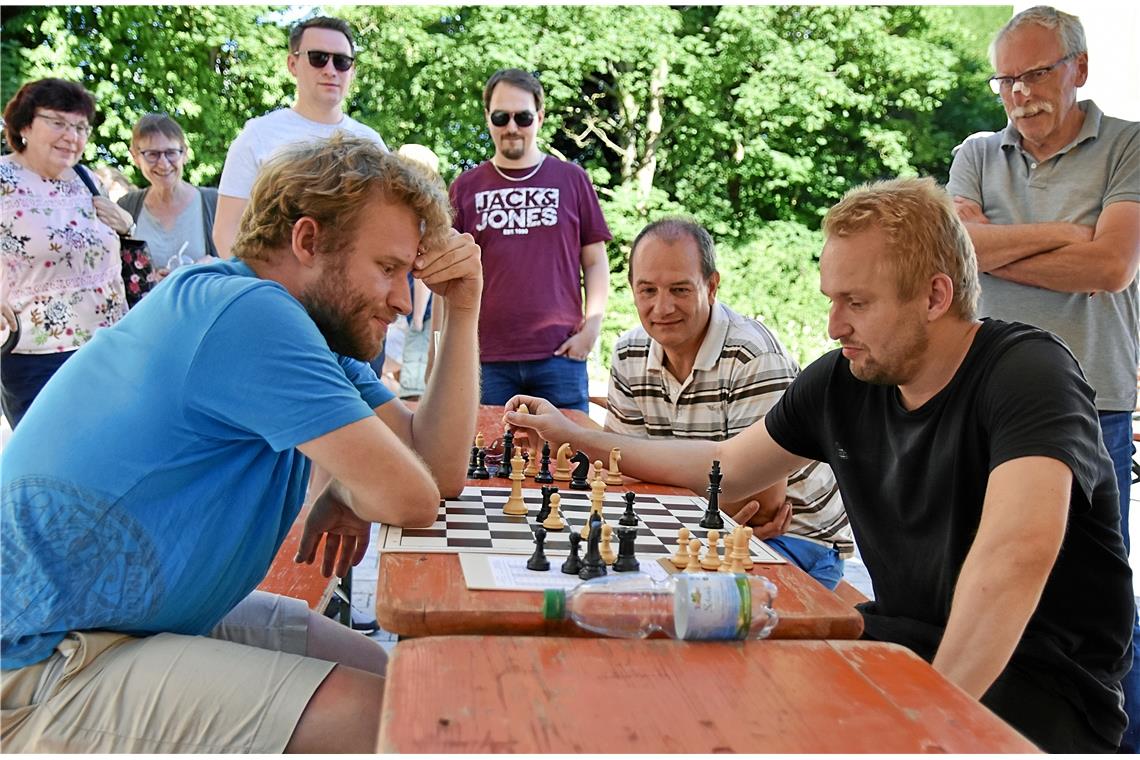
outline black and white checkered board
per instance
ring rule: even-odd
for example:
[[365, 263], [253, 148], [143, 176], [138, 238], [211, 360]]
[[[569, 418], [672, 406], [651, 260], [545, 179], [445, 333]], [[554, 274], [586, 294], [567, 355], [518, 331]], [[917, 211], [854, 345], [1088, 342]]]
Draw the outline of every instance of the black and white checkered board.
[[[504, 515], [501, 509], [511, 493], [509, 488], [467, 486], [457, 499], [443, 502], [435, 523], [429, 528], [415, 529], [386, 526], [380, 538], [380, 551], [409, 552], [474, 553], [529, 555], [534, 551], [533, 531], [539, 525], [535, 520], [542, 501], [540, 490], [523, 488], [523, 498], [529, 509], [527, 517]], [[708, 503], [703, 499], [691, 496], [638, 494], [633, 507], [639, 518], [636, 554], [639, 559], [670, 556], [676, 552], [678, 532], [681, 527], [689, 527], [692, 538], [701, 539], [703, 550], [707, 548], [707, 530], [698, 526]], [[569, 531], [581, 531], [590, 509], [590, 492], [561, 489], [561, 512], [570, 529], [546, 534], [545, 551], [549, 558], [561, 558], [569, 552]], [[616, 529], [626, 506], [621, 493], [607, 490], [603, 507], [604, 519]], [[781, 563], [786, 560], [754, 537], [749, 545], [753, 561], [765, 563]], [[735, 528], [736, 524], [722, 513], [725, 524], [721, 536]], [[612, 546], [617, 550], [616, 534]]]

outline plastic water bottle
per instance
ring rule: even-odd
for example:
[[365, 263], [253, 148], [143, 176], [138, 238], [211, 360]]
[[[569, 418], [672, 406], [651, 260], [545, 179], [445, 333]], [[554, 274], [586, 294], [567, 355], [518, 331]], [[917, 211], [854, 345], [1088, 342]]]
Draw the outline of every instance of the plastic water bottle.
[[684, 640], [736, 640], [765, 638], [777, 624], [778, 616], [773, 607], [777, 589], [766, 577], [744, 574], [705, 573], [676, 573], [659, 582], [644, 575], [629, 576], [609, 575], [585, 581], [570, 590], [553, 589], [544, 591], [543, 618], [550, 620], [572, 619], [581, 628], [606, 636], [621, 638], [644, 638], [658, 630], [672, 638]]

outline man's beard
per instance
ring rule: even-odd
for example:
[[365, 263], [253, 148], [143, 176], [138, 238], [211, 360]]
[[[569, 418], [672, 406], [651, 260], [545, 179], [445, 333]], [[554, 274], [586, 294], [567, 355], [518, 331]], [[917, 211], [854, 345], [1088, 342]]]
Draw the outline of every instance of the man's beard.
[[500, 147], [500, 152], [503, 157], [512, 160], [517, 160], [523, 157], [526, 153], [526, 147], [525, 140], [520, 139], [514, 140], [509, 140], [504, 139]]
[[[333, 352], [367, 362], [373, 360], [379, 353], [382, 345], [374, 345], [368, 330], [371, 321], [367, 317], [373, 310], [368, 299], [351, 287], [343, 269], [336, 269], [300, 295], [300, 301], [324, 337]], [[354, 317], [360, 321], [354, 323]]]

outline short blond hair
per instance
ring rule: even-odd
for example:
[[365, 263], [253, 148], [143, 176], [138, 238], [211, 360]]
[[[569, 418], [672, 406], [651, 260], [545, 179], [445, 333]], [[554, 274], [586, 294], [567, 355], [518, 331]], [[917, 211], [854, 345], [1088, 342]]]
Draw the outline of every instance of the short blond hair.
[[277, 252], [291, 245], [293, 225], [304, 216], [318, 223], [321, 253], [346, 249], [367, 206], [377, 198], [407, 206], [422, 222], [422, 241], [426, 248], [442, 245], [451, 226], [450, 204], [441, 179], [418, 163], [390, 153], [371, 140], [339, 132], [329, 139], [298, 143], [278, 152], [261, 167], [251, 192], [233, 247], [233, 254], [239, 258], [272, 262]]
[[899, 297], [904, 300], [913, 299], [924, 289], [932, 276], [941, 272], [949, 277], [954, 289], [951, 311], [965, 320], [975, 320], [980, 289], [974, 247], [965, 227], [958, 218], [950, 195], [931, 178], [885, 180], [859, 186], [848, 191], [839, 203], [829, 210], [823, 222], [824, 238], [843, 237], [862, 232], [874, 226], [882, 230], [887, 238], [889, 260], [895, 274]]

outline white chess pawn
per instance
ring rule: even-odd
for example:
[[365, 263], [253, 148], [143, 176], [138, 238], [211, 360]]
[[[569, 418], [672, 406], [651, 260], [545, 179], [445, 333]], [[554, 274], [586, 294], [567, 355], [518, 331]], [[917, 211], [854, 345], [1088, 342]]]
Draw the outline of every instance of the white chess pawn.
[[678, 532], [677, 550], [670, 560], [675, 567], [682, 570], [686, 568], [689, 562], [688, 544], [690, 532], [688, 528], [682, 527]]
[[611, 525], [603, 523], [602, 527], [600, 552], [603, 560], [607, 565], [612, 565], [616, 559], [616, 554], [612, 546], [612, 537], [613, 529]]
[[719, 534], [717, 530], [710, 530], [707, 535], [708, 539], [708, 550], [705, 557], [701, 560], [701, 565], [703, 569], [711, 571], [717, 570], [721, 565], [721, 561], [718, 554]]
[[550, 496], [549, 507], [549, 513], [546, 519], [542, 522], [542, 527], [550, 531], [559, 531], [565, 529], [567, 526], [560, 513], [560, 505], [561, 497], [559, 493], [555, 493]]
[[700, 549], [700, 539], [694, 538], [689, 541], [689, 561], [684, 572], [691, 573], [704, 572], [701, 566]]

